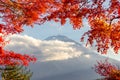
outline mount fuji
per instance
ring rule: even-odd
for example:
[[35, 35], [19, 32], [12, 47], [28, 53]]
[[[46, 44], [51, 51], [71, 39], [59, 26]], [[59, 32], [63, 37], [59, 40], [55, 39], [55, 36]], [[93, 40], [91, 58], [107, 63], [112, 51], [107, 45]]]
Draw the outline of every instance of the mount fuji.
[[45, 39], [46, 40], [58, 40], [66, 42], [73, 42], [78, 45], [79, 45], [81, 44], [77, 42], [63, 35], [57, 35], [55, 36], [51, 36]]
[[[34, 54], [37, 58], [37, 62], [33, 64], [30, 64], [30, 68], [33, 73], [31, 80], [95, 80], [101, 77], [102, 76], [97, 75], [93, 69], [92, 68], [97, 62], [95, 61], [104, 60], [108, 57], [106, 57], [102, 56], [90, 49], [85, 47], [81, 44], [65, 36], [61, 35], [51, 36], [43, 40], [36, 39], [32, 37], [25, 35], [15, 35], [10, 37], [11, 41], [9, 45], [6, 46], [7, 51], [8, 50], [12, 50], [19, 53], [25, 53]], [[120, 62], [116, 60], [109, 58], [108, 61], [114, 64], [120, 64]]]
[[[33, 80], [95, 80], [99, 78], [100, 78], [100, 76], [96, 74], [94, 70], [91, 68], [95, 66], [93, 65], [96, 64], [96, 61], [103, 60], [107, 59], [105, 58], [107, 57], [104, 57], [94, 52], [93, 51], [82, 46], [83, 45], [65, 36], [61, 35], [56, 35], [58, 36], [51, 36], [45, 39], [47, 41], [53, 41], [57, 40], [65, 42], [75, 43], [69, 47], [71, 47], [76, 49], [77, 50], [82, 52], [82, 54], [78, 57], [71, 58], [66, 60], [61, 60], [49, 61], [36, 63], [36, 66], [32, 66], [33, 72], [34, 70], [34, 75], [32, 79]], [[110, 62], [115, 64], [119, 64], [120, 62], [112, 59], [109, 59]]]

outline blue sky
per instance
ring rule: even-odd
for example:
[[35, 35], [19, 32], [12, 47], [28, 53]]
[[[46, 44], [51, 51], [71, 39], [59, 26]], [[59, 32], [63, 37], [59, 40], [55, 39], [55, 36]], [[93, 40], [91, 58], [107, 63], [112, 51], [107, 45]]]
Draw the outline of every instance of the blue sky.
[[[27, 35], [37, 39], [43, 40], [48, 37], [50, 36], [59, 35], [64, 35], [80, 43], [82, 42], [80, 42], [80, 38], [84, 33], [84, 32], [88, 31], [89, 27], [89, 26], [86, 20], [84, 20], [84, 25], [82, 26], [85, 26], [80, 29], [75, 30], [73, 29], [71, 24], [68, 22], [64, 25], [59, 24], [61, 23], [56, 23], [53, 21], [47, 22], [41, 25], [35, 25], [34, 28], [28, 27], [24, 27], [24, 33], [23, 31], [22, 35]], [[113, 51], [111, 49], [107, 52], [110, 54], [105, 55], [105, 56], [120, 60], [119, 57], [120, 59], [120, 53], [119, 55], [113, 54]], [[86, 42], [82, 43], [84, 42], [81, 43], [83, 44]]]
[[87, 22], [83, 22], [85, 23], [84, 27], [83, 27], [80, 29], [75, 30], [71, 27], [73, 26], [67, 22], [65, 25], [61, 25], [60, 23], [56, 23], [52, 21], [50, 22], [48, 22], [44, 24], [40, 25], [35, 25], [35, 27], [34, 28], [28, 27], [24, 27], [24, 32], [22, 34], [28, 35], [38, 39], [41, 39], [42, 40], [50, 36], [57, 35], [64, 35], [78, 42], [80, 42], [80, 38], [83, 34], [84, 32], [88, 30], [89, 26], [88, 28]]

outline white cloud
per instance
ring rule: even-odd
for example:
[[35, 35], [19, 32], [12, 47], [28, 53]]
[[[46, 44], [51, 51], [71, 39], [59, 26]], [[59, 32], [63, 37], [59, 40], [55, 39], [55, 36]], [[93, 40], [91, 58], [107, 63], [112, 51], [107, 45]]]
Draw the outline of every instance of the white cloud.
[[65, 42], [57, 40], [52, 40], [48, 41], [36, 39], [26, 35], [13, 35], [7, 38], [11, 39], [10, 43], [5, 47], [8, 50], [12, 50], [16, 52], [23, 53], [35, 54], [39, 59], [41, 61], [45, 61], [60, 60], [64, 60], [77, 57], [80, 57], [82, 53], [79, 49], [78, 51], [75, 47], [71, 46], [75, 44], [71, 42]]
[[87, 55], [85, 55], [83, 56], [89, 59], [91, 56], [89, 54], [85, 54]]

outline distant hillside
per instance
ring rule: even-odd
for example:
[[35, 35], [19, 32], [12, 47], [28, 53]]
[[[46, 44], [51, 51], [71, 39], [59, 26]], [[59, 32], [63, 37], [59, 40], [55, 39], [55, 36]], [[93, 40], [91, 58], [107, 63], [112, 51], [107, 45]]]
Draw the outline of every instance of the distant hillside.
[[[45, 39], [46, 40], [59, 40], [65, 42], [69, 42], [76, 43], [72, 46], [71, 47], [76, 49], [82, 52], [82, 55], [79, 57], [71, 59], [58, 61], [53, 61], [43, 62], [39, 62], [35, 65], [37, 66], [32, 66], [33, 71], [35, 71], [34, 74], [34, 78], [33, 76], [32, 80], [94, 80], [99, 78], [102, 76], [97, 75], [93, 69], [91, 68], [95, 66], [93, 65], [96, 64], [96, 61], [103, 60], [107, 59], [106, 58], [106, 57], [99, 55], [88, 49], [84, 47], [80, 44], [69, 38], [65, 36], [59, 35], [55, 36], [51, 36]], [[110, 62], [114, 64], [120, 64], [120, 62], [112, 59], [109, 59]], [[40, 68], [39, 69], [39, 70], [36, 69]], [[90, 57], [87, 57], [88, 56]]]
[[[51, 36], [43, 40], [36, 39], [26, 35], [24, 36], [19, 35], [15, 35], [11, 37], [11, 43], [8, 45], [6, 47], [7, 50], [11, 50], [15, 51], [19, 53], [27, 53], [33, 55], [37, 58], [37, 62], [33, 64], [30, 65], [31, 71], [33, 71], [33, 75], [31, 79], [32, 80], [94, 80], [100, 77], [102, 76], [97, 75], [93, 69], [91, 68], [97, 63], [95, 62], [100, 60], [104, 60], [107, 58], [105, 57], [100, 55], [89, 48], [84, 47], [83, 45], [78, 43], [71, 39], [65, 36], [59, 35], [55, 36]], [[109, 59], [110, 62], [119, 66], [120, 62], [112, 59]]]

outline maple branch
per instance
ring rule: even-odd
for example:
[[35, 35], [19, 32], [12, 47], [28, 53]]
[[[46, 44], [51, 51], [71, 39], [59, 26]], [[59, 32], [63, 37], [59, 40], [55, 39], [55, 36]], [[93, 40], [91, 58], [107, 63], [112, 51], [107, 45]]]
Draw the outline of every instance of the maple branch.
[[120, 18], [120, 16], [116, 16], [118, 17], [115, 17], [111, 19], [110, 20], [110, 25], [109, 25], [110, 27], [113, 21], [114, 20]]
[[83, 0], [83, 3], [80, 7], [80, 9], [87, 3], [91, 2], [87, 0], [85, 1]]

